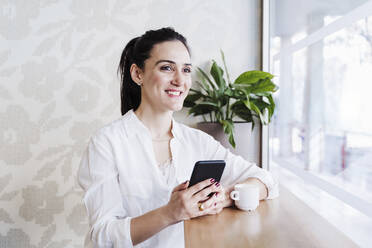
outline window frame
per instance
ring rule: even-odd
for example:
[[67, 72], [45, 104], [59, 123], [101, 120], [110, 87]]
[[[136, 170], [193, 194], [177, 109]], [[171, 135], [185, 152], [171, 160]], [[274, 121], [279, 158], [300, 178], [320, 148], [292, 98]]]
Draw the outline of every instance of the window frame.
[[[362, 19], [372, 15], [372, 1], [367, 2], [354, 9], [331, 23], [306, 36], [305, 38], [285, 47], [281, 48], [280, 52], [272, 56], [270, 54], [270, 0], [262, 0], [262, 70], [272, 72], [272, 68], [270, 68], [271, 60], [275, 61], [280, 60], [281, 53], [292, 54], [315, 43], [340, 30]], [[280, 159], [272, 162], [279, 164], [281, 168], [284, 168], [290, 171], [308, 183], [317, 187], [335, 197], [359, 211], [372, 218], [372, 204], [359, 197], [354, 195], [335, 185], [315, 175], [292, 164], [288, 160]], [[262, 126], [261, 131], [261, 157], [262, 167], [269, 170], [271, 160], [269, 144], [270, 135], [268, 126]]]

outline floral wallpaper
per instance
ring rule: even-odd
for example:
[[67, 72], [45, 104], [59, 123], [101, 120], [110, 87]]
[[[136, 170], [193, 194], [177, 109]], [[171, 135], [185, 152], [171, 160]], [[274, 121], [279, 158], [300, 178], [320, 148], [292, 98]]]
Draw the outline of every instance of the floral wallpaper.
[[[191, 46], [193, 63], [202, 67], [207, 65], [207, 61], [213, 58], [219, 61], [219, 49], [223, 48], [233, 77], [246, 68], [257, 69], [260, 65], [260, 14], [261, 2], [241, 0], [233, 1], [213, 0], [205, 1], [192, 0], [186, 1], [162, 0], [151, 1], [115, 0], [0, 0], [0, 247], [14, 248], [25, 247], [82, 247], [85, 233], [88, 229], [85, 208], [82, 204], [82, 192], [76, 182], [76, 174], [80, 159], [89, 138], [98, 128], [120, 116], [119, 83], [116, 71], [121, 52], [127, 41], [149, 29], [172, 26], [187, 37]], [[177, 113], [176, 118], [186, 123], [195, 122], [192, 118], [185, 118], [185, 112]]]

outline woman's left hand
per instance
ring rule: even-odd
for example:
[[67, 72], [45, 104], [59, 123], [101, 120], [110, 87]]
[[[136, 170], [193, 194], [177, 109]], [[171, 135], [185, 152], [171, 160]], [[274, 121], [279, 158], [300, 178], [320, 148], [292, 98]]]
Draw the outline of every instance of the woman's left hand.
[[232, 202], [232, 201], [229, 196], [229, 191], [227, 190], [221, 185], [218, 189], [211, 197], [206, 199], [203, 203], [204, 205], [209, 206], [211, 205], [209, 204], [213, 204], [213, 206], [211, 206], [211, 210], [209, 212], [210, 215], [216, 214], [221, 212], [223, 209], [223, 208], [231, 206]]

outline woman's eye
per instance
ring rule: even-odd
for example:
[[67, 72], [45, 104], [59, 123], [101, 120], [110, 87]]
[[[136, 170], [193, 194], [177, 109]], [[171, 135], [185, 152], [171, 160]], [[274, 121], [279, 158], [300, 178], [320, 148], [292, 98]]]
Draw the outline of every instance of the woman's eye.
[[166, 66], [162, 66], [161, 69], [161, 70], [170, 71], [172, 70], [172, 67], [168, 65], [164, 65]]
[[189, 73], [191, 73], [191, 68], [184, 68], [184, 72]]

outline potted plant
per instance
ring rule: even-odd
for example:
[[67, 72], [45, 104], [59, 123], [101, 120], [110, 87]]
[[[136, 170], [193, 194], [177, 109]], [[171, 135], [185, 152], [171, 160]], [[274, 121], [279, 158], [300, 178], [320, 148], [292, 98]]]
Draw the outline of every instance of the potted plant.
[[232, 83], [227, 68], [223, 51], [221, 51], [222, 60], [226, 74], [226, 79], [224, 76], [224, 71], [213, 59], [209, 76], [205, 71], [198, 67], [199, 79], [196, 83], [200, 89], [191, 89], [189, 94], [184, 101], [184, 107], [189, 108], [188, 113], [194, 116], [203, 116], [204, 122], [222, 127], [223, 131], [227, 136], [229, 142], [234, 149], [236, 146], [234, 136], [234, 123], [239, 122], [244, 122], [251, 123], [252, 132], [256, 121], [262, 124], [268, 124], [271, 120], [275, 108], [275, 104], [272, 95], [278, 88], [272, 81], [273, 75], [267, 72], [255, 70], [243, 72]]

